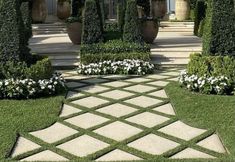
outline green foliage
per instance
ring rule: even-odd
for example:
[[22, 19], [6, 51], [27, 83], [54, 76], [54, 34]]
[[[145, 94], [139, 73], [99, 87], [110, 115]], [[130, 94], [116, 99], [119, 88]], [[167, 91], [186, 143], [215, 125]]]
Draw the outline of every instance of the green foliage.
[[125, 21], [125, 15], [126, 5], [126, 1], [124, 0], [119, 0], [117, 8], [117, 13], [118, 11], [117, 15], [119, 15], [117, 17], [118, 21], [118, 25], [121, 32], [123, 31], [123, 29]]
[[130, 43], [121, 41], [122, 40], [113, 40], [105, 43], [101, 43], [86, 45], [81, 45], [80, 53], [81, 58], [81, 62], [85, 64], [91, 63], [95, 63], [107, 60], [117, 61], [127, 59], [141, 59], [146, 61], [150, 60], [150, 46], [147, 44]]
[[25, 43], [28, 43], [28, 38], [29, 40], [32, 36], [32, 20], [31, 13], [32, 15], [30, 8], [30, 3], [28, 2], [22, 2], [21, 4], [21, 8], [20, 8], [22, 16], [22, 17], [24, 24], [24, 28], [25, 32], [24, 33], [26, 34], [24, 34], [26, 38], [25, 38], [27, 42]]
[[47, 58], [43, 58], [45, 59], [38, 60], [35, 64], [28, 67], [26, 63], [24, 62], [16, 62], [8, 61], [3, 64], [0, 65], [0, 79], [6, 79], [13, 78], [24, 79], [26, 78], [35, 80], [46, 79], [50, 78], [52, 75], [53, 71], [51, 63], [49, 59]]
[[24, 31], [24, 25], [21, 14], [20, 7], [20, 3], [18, 0], [4, 1], [6, 0], [1, 0], [0, 13], [0, 62], [11, 61], [24, 61], [28, 62], [29, 56], [30, 55], [29, 50], [27, 46], [27, 40], [25, 40]]
[[85, 44], [91, 44], [101, 42], [103, 41], [102, 29], [102, 25], [99, 12], [97, 6], [97, 4], [95, 0], [86, 0], [85, 4], [84, 17], [83, 21], [82, 38], [82, 43]]
[[125, 21], [123, 33], [123, 41], [128, 42], [135, 42], [139, 43], [144, 41], [143, 40], [140, 29], [140, 24], [138, 18], [137, 5], [136, 0], [127, 0], [125, 16]]
[[116, 53], [133, 52], [150, 52], [150, 47], [149, 45], [145, 43], [141, 44], [135, 43], [124, 42], [120, 40], [113, 40], [105, 43], [101, 43], [86, 45], [81, 45], [81, 50], [80, 48], [81, 54], [91, 53], [90, 54], [108, 53]]
[[202, 37], [203, 35], [204, 28], [205, 24], [205, 19], [203, 19], [200, 23], [197, 35], [198, 37]]
[[230, 55], [235, 52], [235, 19], [234, 4], [233, 0], [208, 0], [206, 15], [206, 20], [203, 32], [203, 52], [204, 54], [217, 55]]
[[149, 17], [150, 15], [150, 1], [148, 0], [137, 0], [137, 5], [142, 7], [144, 10], [145, 16]]
[[198, 53], [194, 54], [192, 54], [190, 58], [190, 61], [187, 67], [188, 73], [191, 75], [195, 74], [199, 76], [204, 76], [204, 75], [217, 77], [218, 76], [225, 76], [229, 78], [232, 83], [235, 83], [235, 58], [230, 56], [205, 56]]
[[121, 53], [106, 53], [92, 54], [88, 53], [81, 55], [81, 62], [84, 64], [96, 63], [104, 61], [112, 60], [113, 61], [122, 61], [126, 59], [137, 59], [147, 61], [151, 60], [150, 59], [150, 52], [125, 52]]
[[202, 21], [205, 17], [206, 11], [206, 5], [205, 0], [197, 0], [196, 5], [194, 11], [194, 17], [195, 15], [194, 22], [194, 34], [197, 36], [199, 36], [199, 31], [200, 25]]

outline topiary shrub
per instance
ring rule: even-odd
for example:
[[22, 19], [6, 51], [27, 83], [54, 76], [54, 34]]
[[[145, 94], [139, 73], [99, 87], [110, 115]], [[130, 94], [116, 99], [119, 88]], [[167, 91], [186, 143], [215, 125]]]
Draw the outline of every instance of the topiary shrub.
[[123, 32], [123, 41], [128, 42], [134, 42], [138, 43], [143, 42], [143, 39], [141, 34], [139, 21], [138, 18], [137, 5], [136, 0], [127, 0], [125, 16], [125, 22]]
[[125, 21], [125, 16], [126, 2], [125, 0], [119, 0], [118, 2], [117, 9], [117, 13], [118, 25], [121, 32], [123, 32], [123, 29]]
[[24, 34], [26, 38], [25, 38], [27, 42], [28, 45], [28, 38], [29, 40], [32, 36], [32, 20], [31, 13], [32, 15], [30, 8], [31, 8], [30, 4], [31, 6], [30, 2], [22, 2], [21, 5], [20, 9], [21, 11], [22, 17], [24, 24], [24, 29], [25, 33], [24, 31], [25, 34]]
[[206, 5], [205, 0], [198, 0], [196, 3], [196, 5], [194, 11], [194, 34], [197, 36], [199, 36], [199, 30], [200, 26], [203, 27], [200, 25], [202, 21], [205, 17], [206, 11]]
[[20, 2], [17, 0], [5, 1], [7, 0], [1, 0], [0, 15], [0, 62], [11, 61], [24, 61], [28, 62], [30, 54], [26, 42], [24, 35], [24, 24], [21, 15], [20, 6]]
[[85, 44], [91, 44], [101, 42], [103, 41], [102, 30], [102, 25], [99, 12], [97, 6], [97, 4], [95, 0], [86, 0], [85, 4], [84, 15], [83, 23], [82, 36], [82, 43]]
[[232, 55], [235, 51], [235, 19], [234, 4], [233, 0], [208, 0], [206, 15], [206, 20], [203, 32], [203, 52], [204, 54], [217, 55]]

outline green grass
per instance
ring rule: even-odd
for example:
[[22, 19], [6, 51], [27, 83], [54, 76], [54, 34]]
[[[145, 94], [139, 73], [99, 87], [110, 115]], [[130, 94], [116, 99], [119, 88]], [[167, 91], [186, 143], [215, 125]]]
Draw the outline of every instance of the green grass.
[[60, 110], [61, 104], [64, 98], [63, 95], [59, 95], [53, 97], [37, 99], [33, 100], [0, 100], [0, 161], [3, 161], [5, 157], [8, 157], [13, 146], [16, 141], [18, 134], [22, 134], [27, 132], [34, 131], [47, 127], [52, 124], [57, 120]]
[[235, 159], [235, 100], [235, 96], [221, 96], [205, 95], [193, 93], [179, 87], [178, 83], [170, 83], [166, 88], [166, 90], [176, 111], [178, 118], [183, 121], [195, 127], [215, 130], [221, 138], [225, 146], [230, 153], [229, 157], [223, 160], [225, 162], [230, 160], [234, 161]]

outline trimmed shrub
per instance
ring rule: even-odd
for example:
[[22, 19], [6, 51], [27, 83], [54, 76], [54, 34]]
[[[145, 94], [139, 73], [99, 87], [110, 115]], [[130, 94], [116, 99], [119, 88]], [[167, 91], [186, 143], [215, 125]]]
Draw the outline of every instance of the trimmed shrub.
[[138, 43], [143, 42], [143, 39], [141, 34], [139, 21], [138, 18], [137, 5], [136, 0], [127, 0], [125, 16], [125, 21], [123, 33], [123, 41], [128, 42], [134, 42]]
[[81, 45], [80, 54], [81, 58], [81, 62], [84, 64], [95, 63], [101, 62], [107, 60], [117, 61], [121, 61], [125, 59], [138, 59], [148, 61], [150, 60], [150, 47], [148, 44], [144, 44], [134, 43], [123, 42], [120, 40], [112, 40], [114, 41], [109, 41], [105, 43], [101, 43], [88, 45]]
[[30, 3], [28, 2], [22, 2], [21, 5], [20, 9], [21, 11], [22, 17], [24, 24], [24, 28], [25, 32], [24, 33], [26, 34], [24, 34], [26, 38], [24, 39], [26, 39], [26, 43], [28, 44], [28, 40], [32, 37], [32, 20], [31, 13], [32, 15], [30, 8]]
[[103, 41], [102, 30], [102, 25], [99, 12], [97, 6], [97, 2], [94, 0], [86, 0], [85, 4], [84, 17], [83, 22], [82, 39], [82, 43], [85, 44], [91, 44], [101, 42]]
[[125, 21], [125, 15], [126, 5], [126, 1], [124, 0], [119, 0], [117, 7], [117, 13], [118, 17], [117, 15], [118, 23], [118, 25], [121, 32], [123, 31], [123, 29]]
[[35, 80], [46, 79], [50, 78], [52, 76], [53, 72], [52, 66], [50, 60], [47, 58], [41, 58], [41, 59], [37, 61], [33, 66], [32, 64], [29, 68], [25, 62], [16, 62], [8, 61], [3, 64], [0, 65], [0, 79], [7, 79], [11, 78], [20, 79], [26, 79], [26, 78]]
[[20, 7], [20, 2], [17, 0], [12, 0], [8, 1], [4, 0], [0, 0], [1, 1], [0, 14], [0, 62], [11, 61], [24, 61], [28, 62], [29, 56], [30, 54], [26, 42], [24, 35], [24, 25], [21, 14]]
[[209, 0], [207, 6], [205, 28], [204, 26], [203, 37], [203, 52], [204, 54], [217, 55], [230, 55], [235, 52], [235, 19], [234, 4], [233, 0]]
[[190, 58], [190, 61], [187, 67], [187, 70], [190, 75], [196, 75], [200, 77], [202, 77], [205, 75], [209, 77], [211, 76], [215, 77], [222, 76], [228, 77], [231, 83], [235, 84], [235, 58], [230, 56], [205, 56], [198, 53], [196, 54], [192, 54]]
[[198, 35], [199, 31], [200, 25], [202, 21], [205, 17], [206, 11], [206, 5], [205, 0], [197, 0], [196, 5], [194, 11], [194, 34], [197, 36], [199, 36], [199, 33]]
[[117, 53], [134, 52], [150, 52], [150, 47], [149, 45], [145, 43], [141, 44], [135, 43], [124, 42], [120, 40], [114, 40], [104, 43], [100, 43], [88, 45], [84, 44], [83, 46], [82, 44], [80, 50], [81, 54], [82, 55], [88, 53], [93, 54], [110, 53]]
[[203, 19], [200, 23], [197, 36], [200, 37], [204, 36], [203, 35], [204, 28], [205, 24], [205, 19]]

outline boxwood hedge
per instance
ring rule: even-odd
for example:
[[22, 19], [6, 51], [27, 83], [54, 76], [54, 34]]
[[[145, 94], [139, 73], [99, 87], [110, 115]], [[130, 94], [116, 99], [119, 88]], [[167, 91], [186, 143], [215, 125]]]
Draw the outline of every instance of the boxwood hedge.
[[234, 1], [232, 0], [208, 0], [206, 15], [206, 20], [203, 32], [203, 52], [204, 54], [217, 55], [233, 55], [235, 51], [235, 20]]
[[205, 17], [206, 13], [206, 4], [205, 0], [197, 0], [196, 5], [194, 11], [194, 17], [195, 15], [194, 22], [194, 33], [196, 36], [200, 36], [199, 31], [199, 27], [202, 31], [202, 24], [203, 24], [202, 22]]

